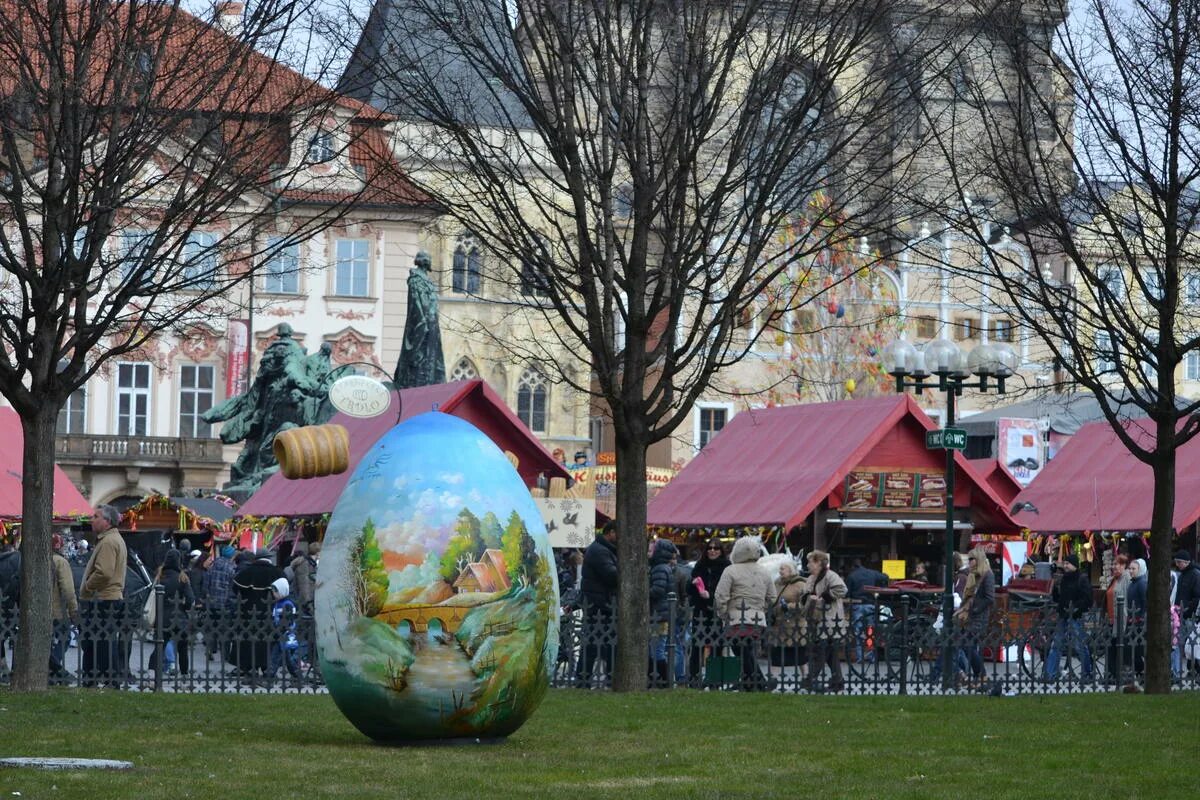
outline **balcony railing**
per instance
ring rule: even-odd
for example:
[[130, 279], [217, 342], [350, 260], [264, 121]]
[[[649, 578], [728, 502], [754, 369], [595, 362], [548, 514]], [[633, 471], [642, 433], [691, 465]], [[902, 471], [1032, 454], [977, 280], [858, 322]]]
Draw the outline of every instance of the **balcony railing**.
[[56, 454], [58, 461], [67, 463], [146, 462], [169, 464], [192, 463], [206, 463], [219, 464], [223, 462], [223, 447], [219, 439], [73, 434], [56, 437]]

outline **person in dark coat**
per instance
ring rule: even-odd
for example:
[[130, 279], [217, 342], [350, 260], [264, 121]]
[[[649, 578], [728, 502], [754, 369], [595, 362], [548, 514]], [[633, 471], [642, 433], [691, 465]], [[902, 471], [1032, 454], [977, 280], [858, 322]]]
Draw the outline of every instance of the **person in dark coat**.
[[1063, 652], [1070, 647], [1080, 655], [1083, 681], [1092, 680], [1093, 666], [1091, 655], [1082, 621], [1083, 615], [1092, 607], [1092, 588], [1087, 577], [1079, 568], [1078, 557], [1072, 554], [1064, 558], [1062, 575], [1052, 589], [1052, 598], [1058, 610], [1058, 620], [1053, 640], [1045, 661], [1045, 677], [1049, 682], [1057, 678]]
[[[190, 645], [188, 613], [195, 603], [195, 594], [191, 579], [182, 569], [184, 555], [181, 551], [173, 549], [167, 552], [154, 581], [163, 586], [164, 637], [166, 641], [163, 650], [163, 671], [168, 674], [174, 672], [177, 663], [180, 673], [187, 674], [190, 668]], [[158, 670], [157, 654], [152, 654], [149, 664], [150, 669]]]
[[670, 632], [671, 605], [668, 598], [675, 588], [674, 566], [678, 558], [678, 550], [673, 543], [665, 539], [658, 539], [654, 543], [650, 558], [649, 589], [650, 620], [653, 632], [650, 641], [651, 678], [664, 686], [669, 682], [667, 650]]
[[848, 600], [852, 601], [850, 606], [856, 663], [871, 662], [875, 659], [874, 651], [864, 654], [864, 643], [866, 639], [868, 627], [874, 625], [877, 610], [875, 597], [867, 591], [865, 587], [888, 587], [890, 578], [884, 573], [866, 566], [860, 558], [854, 558], [852, 569], [845, 579]]
[[206, 596], [204, 590], [206, 568], [204, 564], [205, 559], [203, 551], [194, 548], [186, 554], [187, 564], [186, 573], [194, 594], [195, 604], [198, 608], [206, 605]]
[[276, 566], [270, 553], [262, 550], [251, 563], [240, 570], [234, 577], [233, 588], [237, 603], [236, 607], [235, 624], [243, 636], [236, 644], [234, 662], [246, 675], [265, 674], [268, 667], [269, 649], [274, 633], [270, 620], [270, 612], [273, 604], [272, 585], [277, 579], [285, 577], [284, 570]]
[[677, 683], [684, 683], [687, 679], [687, 654], [690, 636], [689, 632], [691, 617], [691, 609], [687, 601], [687, 593], [692, 577], [692, 565], [680, 558], [675, 561], [673, 578], [674, 582], [673, 590], [676, 596], [675, 640], [675, 678]]
[[1181, 549], [1173, 557], [1173, 563], [1178, 572], [1174, 604], [1178, 607], [1178, 613], [1180, 622], [1173, 659], [1182, 675], [1187, 675], [1190, 669], [1190, 658], [1188, 652], [1194, 638], [1194, 632], [1200, 619], [1200, 565], [1196, 564], [1190, 552]]
[[611, 670], [615, 648], [614, 610], [612, 606], [618, 587], [617, 545], [618, 531], [616, 520], [610, 520], [585, 551], [581, 573], [580, 590], [584, 605], [584, 619], [581, 634], [583, 638], [582, 657], [578, 666], [576, 678], [585, 684], [591, 680], [596, 661], [602, 658]]
[[687, 601], [692, 610], [691, 629], [692, 646], [689, 657], [688, 670], [690, 675], [700, 675], [705, 658], [705, 647], [711, 648], [720, 634], [721, 628], [715, 617], [713, 595], [723, 572], [730, 564], [719, 539], [713, 537], [705, 545], [705, 549], [692, 569], [691, 578], [687, 588]]
[[[1143, 632], [1147, 608], [1148, 574], [1146, 561], [1140, 558], [1133, 560], [1129, 567], [1130, 580], [1127, 590], [1129, 626]], [[1133, 667], [1136, 674], [1140, 675], [1144, 673], [1145, 649], [1144, 634], [1133, 636], [1135, 644], [1132, 648]]]

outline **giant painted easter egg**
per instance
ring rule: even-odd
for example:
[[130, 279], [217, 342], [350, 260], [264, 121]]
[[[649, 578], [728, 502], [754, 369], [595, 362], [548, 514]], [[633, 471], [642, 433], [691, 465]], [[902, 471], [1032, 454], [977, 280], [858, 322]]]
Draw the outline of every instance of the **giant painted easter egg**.
[[318, 654], [326, 684], [339, 709], [364, 734], [379, 741], [505, 736], [520, 727], [544, 696], [558, 651], [558, 590], [551, 549], [539, 511], [521, 478], [501, 450], [476, 427], [454, 416], [434, 411], [408, 419], [385, 434], [361, 460], [333, 510], [324, 541], [315, 600]]

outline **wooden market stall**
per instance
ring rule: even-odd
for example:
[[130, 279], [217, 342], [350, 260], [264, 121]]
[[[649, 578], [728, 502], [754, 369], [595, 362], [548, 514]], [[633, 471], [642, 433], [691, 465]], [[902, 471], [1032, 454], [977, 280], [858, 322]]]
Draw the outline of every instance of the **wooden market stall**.
[[[1072, 551], [1085, 563], [1091, 563], [1093, 579], [1105, 588], [1114, 552], [1123, 547], [1134, 558], [1147, 556], [1153, 497], [1153, 475], [1151, 467], [1131, 454], [1106, 421], [1084, 425], [1026, 489], [1017, 496], [1015, 518], [1029, 531], [1030, 545], [1037, 557], [1056, 561]], [[1194, 439], [1177, 450], [1172, 552], [1183, 548], [1195, 555], [1200, 524], [1200, 440]], [[1150, 421], [1136, 418], [1125, 423], [1128, 434], [1146, 443], [1154, 440]]]
[[[22, 516], [23, 477], [22, 472], [23, 432], [19, 416], [11, 407], [1, 407], [0, 412], [0, 438], [6, 445], [0, 458], [3, 462], [0, 472], [0, 539], [9, 539], [19, 529]], [[64, 525], [86, 522], [93, 512], [92, 507], [70, 480], [62, 469], [54, 465], [54, 494], [52, 508], [53, 522]]]
[[[946, 495], [944, 451], [926, 449], [924, 433], [937, 427], [909, 395], [900, 394], [866, 399], [742, 411], [649, 503], [648, 519], [652, 532], [688, 544], [708, 536], [762, 535], [768, 546], [793, 550], [829, 549], [836, 561], [858, 556], [873, 560], [919, 559], [940, 562], [944, 544]], [[958, 549], [966, 548], [972, 533], [1009, 534], [1020, 531], [1000, 494], [956, 451], [954, 500]]]

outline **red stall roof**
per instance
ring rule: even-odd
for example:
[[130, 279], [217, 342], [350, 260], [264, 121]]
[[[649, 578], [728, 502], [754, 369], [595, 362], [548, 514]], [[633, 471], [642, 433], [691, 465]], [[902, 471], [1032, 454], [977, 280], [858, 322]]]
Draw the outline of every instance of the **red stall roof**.
[[983, 459], [969, 459], [970, 463], [980, 477], [984, 478], [1003, 503], [1010, 506], [1017, 496], [1024, 488], [1005, 465], [995, 458], [985, 458]]
[[350, 440], [349, 469], [343, 473], [317, 478], [290, 480], [279, 473], [273, 475], [237, 510], [236, 517], [310, 516], [331, 513], [346, 484], [363, 456], [385, 433], [401, 421], [433, 409], [459, 417], [478, 427], [502, 449], [513, 452], [519, 459], [518, 471], [527, 485], [533, 485], [540, 473], [548, 477], [569, 477], [569, 473], [555, 459], [486, 382], [477, 379], [401, 390], [402, 416], [397, 418], [395, 394], [389, 410], [378, 416], [364, 419], [338, 413], [329, 422], [346, 426]]
[[[1153, 474], [1150, 466], [1138, 460], [1120, 441], [1108, 422], [1095, 422], [1082, 427], [1016, 499], [1016, 504], [1031, 503], [1037, 511], [1022, 511], [1015, 515], [1019, 523], [1035, 532], [1118, 531], [1142, 531], [1150, 528], [1153, 497]], [[1200, 440], [1194, 439], [1177, 450], [1176, 479], [1176, 502], [1173, 525], [1177, 531], [1200, 519]], [[1125, 429], [1139, 441], [1153, 442], [1153, 431], [1148, 420], [1136, 419], [1125, 422]]]
[[[10, 407], [2, 407], [0, 411], [0, 441], [5, 442], [4, 462], [0, 470], [0, 519], [19, 519], [22, 515], [22, 464], [23, 432], [19, 415]], [[56, 463], [54, 467], [54, 498], [52, 508], [53, 518], [64, 520], [90, 516], [94, 510], [62, 470]]]
[[[648, 505], [648, 522], [652, 525], [691, 527], [754, 525], [781, 525], [786, 529], [802, 523], [825, 498], [841, 486], [848, 472], [862, 465], [862, 461], [893, 429], [908, 426], [914, 439], [936, 426], [908, 394], [897, 394], [873, 398], [745, 411], [735, 416], [721, 431]], [[1017, 529], [1004, 503], [984, 479], [976, 474], [961, 452], [954, 453], [960, 475], [976, 488], [974, 505], [996, 531]]]

